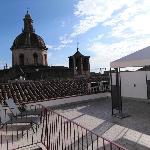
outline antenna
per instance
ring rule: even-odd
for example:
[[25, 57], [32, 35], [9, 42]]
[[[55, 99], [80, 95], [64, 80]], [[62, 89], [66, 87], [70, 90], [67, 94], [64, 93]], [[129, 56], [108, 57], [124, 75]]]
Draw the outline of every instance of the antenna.
[[27, 7], [27, 15], [29, 11], [29, 7]]
[[77, 52], [79, 49], [79, 42], [77, 42]]

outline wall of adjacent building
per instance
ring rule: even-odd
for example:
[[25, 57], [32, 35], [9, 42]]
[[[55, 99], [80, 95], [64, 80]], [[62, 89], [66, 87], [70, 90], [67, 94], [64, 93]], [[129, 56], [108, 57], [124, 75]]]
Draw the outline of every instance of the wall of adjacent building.
[[[147, 75], [147, 79], [150, 80], [150, 71], [138, 71], [134, 72], [122, 72], [120, 73], [121, 81], [121, 96], [124, 97], [136, 98], [147, 99], [147, 88], [146, 77]], [[112, 82], [114, 86], [116, 81], [115, 77], [115, 73], [112, 73]]]

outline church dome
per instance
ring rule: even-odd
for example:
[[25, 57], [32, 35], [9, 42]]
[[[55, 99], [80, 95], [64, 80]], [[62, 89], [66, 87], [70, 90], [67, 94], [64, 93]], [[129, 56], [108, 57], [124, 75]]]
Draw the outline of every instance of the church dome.
[[11, 46], [11, 50], [15, 49], [26, 48], [37, 48], [47, 50], [46, 46], [43, 39], [38, 35], [35, 32], [33, 28], [33, 24], [32, 26], [33, 21], [29, 13], [28, 12], [27, 10], [27, 15], [26, 13], [24, 20], [23, 18], [24, 22], [24, 29], [23, 29], [21, 34], [17, 36], [13, 43], [12, 48]]
[[11, 50], [15, 49], [24, 48], [38, 48], [47, 50], [46, 46], [43, 39], [38, 35], [33, 32], [24, 32], [22, 33], [15, 38], [17, 39], [15, 39], [11, 48]]

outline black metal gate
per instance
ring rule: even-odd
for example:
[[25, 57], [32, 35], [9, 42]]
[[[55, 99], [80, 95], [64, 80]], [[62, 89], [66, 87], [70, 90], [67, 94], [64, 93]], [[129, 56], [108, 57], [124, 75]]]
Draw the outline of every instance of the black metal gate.
[[[116, 82], [115, 82], [113, 86], [112, 84], [112, 72], [111, 75], [111, 91], [112, 107], [112, 115], [116, 117], [121, 118], [121, 119], [130, 116], [124, 113], [122, 113], [122, 104], [121, 89], [121, 81], [120, 72], [120, 68], [118, 69], [119, 68], [115, 68], [115, 75]], [[111, 73], [111, 68], [110, 71]]]
[[147, 98], [150, 99], [150, 80], [147, 80]]

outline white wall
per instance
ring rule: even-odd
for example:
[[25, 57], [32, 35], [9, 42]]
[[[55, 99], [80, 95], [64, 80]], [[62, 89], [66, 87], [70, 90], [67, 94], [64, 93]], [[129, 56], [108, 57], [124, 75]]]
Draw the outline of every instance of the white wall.
[[148, 70], [147, 72], [143, 71], [137, 71], [133, 72], [122, 72], [120, 73], [121, 79], [121, 95], [124, 97], [138, 98], [147, 99], [147, 92], [146, 77], [146, 73], [147, 75], [147, 79], [150, 80], [150, 73]]
[[121, 75], [121, 93], [123, 97], [141, 98], [146, 99], [147, 99], [147, 92], [146, 77], [146, 72], [144, 71], [139, 71], [135, 72], [122, 72]]

